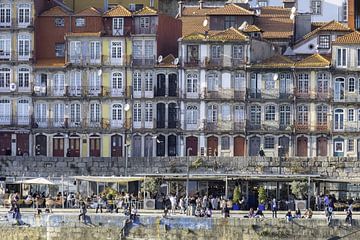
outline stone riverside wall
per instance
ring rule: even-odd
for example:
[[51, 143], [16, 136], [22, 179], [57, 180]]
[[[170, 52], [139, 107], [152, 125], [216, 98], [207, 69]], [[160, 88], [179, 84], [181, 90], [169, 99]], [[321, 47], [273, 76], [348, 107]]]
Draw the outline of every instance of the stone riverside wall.
[[[344, 179], [355, 178], [360, 175], [360, 161], [356, 158], [317, 157], [309, 158], [291, 158], [287, 159], [273, 158], [247, 157], [189, 157], [191, 173], [229, 173], [258, 174], [278, 174], [281, 167], [281, 174], [318, 174], [323, 177], [335, 179], [337, 178]], [[52, 176], [59, 177], [62, 175], [66, 176], [83, 175], [101, 175], [108, 176], [125, 174], [125, 158], [68, 158], [46, 157], [18, 157], [0, 156], [0, 176], [26, 176], [30, 177], [45, 176]], [[128, 158], [128, 174], [147, 173], [186, 173], [186, 157], [158, 157], [150, 159], [140, 158]]]
[[264, 239], [307, 239], [311, 240], [324, 239], [360, 239], [360, 229], [358, 220], [354, 220], [353, 227], [344, 226], [344, 220], [334, 219], [331, 227], [327, 226], [326, 219], [304, 219], [296, 220], [292, 223], [288, 223], [283, 219], [248, 219], [232, 218], [228, 219], [216, 218], [205, 219], [201, 218], [185, 217], [176, 217], [172, 219], [164, 219], [160, 217], [140, 216], [140, 218], [135, 224], [124, 226], [126, 218], [124, 216], [112, 215], [91, 215], [91, 224], [86, 224], [78, 223], [76, 219], [77, 215], [59, 215], [54, 214], [49, 216], [44, 215], [40, 217], [28, 217], [23, 220], [31, 223], [31, 227], [18, 227], [11, 226], [10, 222], [0, 224], [0, 239], [5, 240], [61, 240], [65, 239], [78, 240], [91, 240], [158, 239], [179, 240], [183, 239], [190, 240], [218, 240], [247, 239], [251, 240]]

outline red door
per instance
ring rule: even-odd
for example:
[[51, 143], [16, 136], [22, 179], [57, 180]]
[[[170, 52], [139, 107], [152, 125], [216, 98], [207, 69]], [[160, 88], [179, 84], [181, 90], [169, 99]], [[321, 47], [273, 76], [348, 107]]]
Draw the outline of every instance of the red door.
[[327, 144], [328, 146], [327, 142], [328, 142], [326, 137], [320, 137], [318, 138], [317, 139], [317, 156], [327, 156]]
[[122, 150], [123, 152], [122, 136], [120, 135], [113, 135], [111, 138], [111, 156], [114, 157], [122, 157]]
[[245, 138], [239, 136], [234, 138], [234, 156], [245, 156]]
[[90, 138], [90, 157], [100, 157], [100, 153], [101, 145], [100, 138]]
[[0, 155], [6, 155], [10, 156], [11, 154], [11, 133], [7, 132], [0, 132]]
[[69, 141], [69, 154], [67, 154], [71, 157], [80, 157], [80, 138], [70, 138]]
[[[198, 152], [198, 138], [193, 136], [191, 136], [186, 138], [186, 155], [189, 154], [189, 156], [197, 156]], [[187, 150], [190, 149], [192, 150]]]
[[16, 143], [17, 155], [23, 156], [22, 155], [28, 156], [29, 154], [29, 134], [25, 133], [19, 133], [17, 134], [16, 135]]
[[56, 157], [64, 157], [64, 138], [60, 137], [55, 137], [57, 138], [53, 138], [53, 156]]
[[307, 148], [308, 143], [308, 139], [305, 137], [299, 137], [297, 140], [297, 156], [303, 157], [307, 157], [308, 147]]
[[218, 138], [214, 136], [212, 136], [207, 138], [207, 155], [210, 156], [218, 156]]

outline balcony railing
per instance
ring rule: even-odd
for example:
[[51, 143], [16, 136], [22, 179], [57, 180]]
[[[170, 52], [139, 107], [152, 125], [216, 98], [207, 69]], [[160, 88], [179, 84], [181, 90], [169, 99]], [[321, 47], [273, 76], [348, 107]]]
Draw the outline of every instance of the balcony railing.
[[305, 132], [309, 131], [310, 129], [310, 128], [309, 124], [305, 123], [296, 123], [295, 126], [296, 131]]
[[206, 58], [205, 61], [205, 67], [210, 68], [222, 67], [223, 65], [223, 58]]
[[0, 61], [31, 61], [33, 60], [33, 56], [34, 52], [32, 51], [27, 52], [9, 51], [4, 51], [0, 50]]
[[317, 94], [316, 95], [318, 100], [326, 100], [332, 98], [332, 90], [330, 89], [326, 92], [317, 92]]
[[246, 91], [242, 91], [236, 90], [234, 92], [234, 99], [239, 100], [245, 100], [246, 95]]
[[187, 59], [184, 63], [184, 67], [200, 67], [201, 63], [201, 61], [197, 59]]
[[77, 65], [99, 65], [102, 63], [103, 59], [103, 55], [96, 56], [84, 55], [83, 54], [77, 55], [68, 54], [68, 63], [74, 64]]
[[0, 116], [0, 125], [5, 126], [29, 126], [31, 117], [29, 116]]
[[316, 127], [317, 132], [318, 131], [325, 132], [330, 131], [330, 126], [329, 128], [328, 124], [324, 123], [326, 124], [317, 124]]
[[310, 98], [310, 94], [309, 90], [308, 92], [298, 90], [297, 88], [295, 92], [296, 97], [301, 98]]
[[142, 66], [151, 66], [155, 65], [156, 61], [155, 56], [146, 56], [136, 57], [136, 59], [133, 55], [132, 61], [132, 65], [135, 66], [141, 67]]
[[249, 97], [249, 98], [256, 99], [260, 99], [262, 97], [261, 90], [262, 89], [250, 89], [252, 88], [248, 89]]
[[0, 24], [0, 29], [10, 29], [23, 28], [27, 28], [34, 27], [34, 19], [32, 18], [29, 19], [29, 21], [21, 23], [22, 22], [19, 22], [17, 18], [11, 18], [11, 22], [1, 23]]

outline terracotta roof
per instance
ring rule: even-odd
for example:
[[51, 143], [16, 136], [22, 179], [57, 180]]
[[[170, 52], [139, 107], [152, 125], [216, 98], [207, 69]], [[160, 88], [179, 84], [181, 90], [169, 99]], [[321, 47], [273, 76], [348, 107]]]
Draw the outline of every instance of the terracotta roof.
[[95, 8], [94, 7], [91, 7], [84, 9], [76, 13], [75, 16], [101, 16], [101, 12]]
[[266, 7], [262, 7], [261, 9], [260, 16], [265, 17], [285, 17], [289, 18], [291, 14], [291, 8], [287, 8], [272, 6], [268, 6]]
[[337, 38], [333, 43], [336, 44], [360, 44], [360, 32], [356, 31], [355, 31], [353, 32], [352, 32], [343, 36]]
[[228, 29], [227, 29], [224, 31], [222, 31], [213, 35], [210, 35], [208, 39], [210, 41], [245, 41], [249, 38], [248, 37], [238, 30], [232, 27]]
[[192, 16], [190, 17], [183, 17], [181, 18], [182, 24], [182, 36], [186, 36], [194, 32], [204, 33], [204, 32], [209, 30], [209, 26], [204, 27], [203, 24], [203, 22], [205, 18], [201, 16], [200, 17]]
[[174, 64], [175, 57], [171, 54], [169, 55], [168, 55], [165, 57], [163, 59], [161, 63], [157, 64], [157, 67], [176, 67], [178, 66]]
[[59, 6], [55, 6], [55, 7], [49, 9], [41, 14], [40, 16], [53, 16], [57, 17], [58, 15], [58, 17], [65, 16], [69, 16], [72, 14], [70, 13], [64, 9]]
[[182, 40], [185, 41], [200, 41], [205, 39], [206, 37], [203, 33], [199, 33], [196, 32], [192, 33], [183, 37]]
[[134, 13], [135, 16], [143, 16], [154, 15], [158, 15], [158, 14], [157, 10], [154, 9], [147, 6], [145, 6], [145, 7], [135, 12]]
[[261, 15], [255, 19], [255, 25], [259, 27], [263, 32], [262, 37], [266, 39], [289, 39], [293, 34], [293, 22], [289, 17], [277, 16], [265, 16]]
[[68, 37], [101, 37], [102, 33], [103, 32], [82, 32], [76, 33], [72, 32], [70, 33], [66, 33], [65, 36]]
[[254, 68], [290, 68], [294, 66], [294, 62], [289, 58], [285, 56], [281, 55], [275, 55], [271, 57], [262, 61], [263, 62], [255, 64], [251, 67]]
[[261, 32], [261, 29], [255, 25], [247, 25], [247, 27], [242, 31], [245, 32]]
[[329, 67], [331, 63], [331, 61], [317, 53], [316, 53], [301, 60], [296, 63], [295, 62], [295, 67], [298, 68], [318, 68]]
[[223, 7], [220, 7], [213, 10], [207, 13], [207, 15], [254, 15], [254, 12], [241, 7], [233, 3], [229, 3], [231, 4], [227, 4]]
[[131, 17], [132, 15], [130, 11], [123, 6], [121, 5], [117, 5], [117, 6], [105, 12], [103, 16], [106, 17]]
[[200, 9], [198, 6], [194, 7], [195, 6], [184, 6], [182, 10], [182, 16], [204, 16], [209, 12], [214, 10], [218, 8], [219, 7], [204, 7]]
[[331, 21], [324, 25], [321, 25], [323, 26], [317, 28], [304, 36], [303, 39], [307, 39], [315, 35], [321, 31], [340, 31], [344, 32], [351, 31], [351, 29], [343, 24], [336, 21]]
[[65, 67], [65, 59], [63, 58], [55, 58], [53, 59], [38, 59], [35, 64], [35, 67], [41, 68], [45, 67], [56, 68], [60, 68]]

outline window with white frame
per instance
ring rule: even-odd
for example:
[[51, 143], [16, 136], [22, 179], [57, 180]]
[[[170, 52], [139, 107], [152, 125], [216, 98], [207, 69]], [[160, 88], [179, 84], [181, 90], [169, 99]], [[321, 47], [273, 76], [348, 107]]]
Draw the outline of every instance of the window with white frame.
[[64, 27], [65, 23], [65, 19], [62, 17], [58, 17], [54, 18], [54, 23], [56, 27]]
[[343, 78], [337, 78], [335, 79], [334, 90], [334, 100], [344, 100], [345, 98], [345, 79]]
[[26, 68], [23, 67], [18, 70], [18, 87], [21, 88], [29, 88], [30, 76], [30, 69]]
[[290, 105], [282, 105], [279, 107], [280, 117], [280, 125], [283, 126], [288, 126], [290, 125], [291, 109]]
[[311, 0], [311, 13], [314, 15], [321, 15], [322, 13], [322, 0]]
[[354, 122], [355, 120], [355, 110], [353, 109], [348, 109], [348, 121], [350, 122]]
[[145, 40], [144, 45], [145, 43], [145, 59], [150, 59], [154, 58], [154, 41], [152, 40]]
[[100, 41], [91, 41], [90, 44], [90, 59], [93, 60], [100, 60], [101, 54], [100, 45]]
[[65, 86], [65, 75], [62, 73], [58, 73], [54, 74], [53, 86], [54, 94], [55, 96], [59, 96], [64, 94]]
[[0, 35], [0, 59], [9, 59], [11, 55], [11, 36], [5, 35]]
[[324, 72], [319, 72], [321, 73], [317, 73], [317, 89], [318, 93], [328, 93], [329, 87], [329, 78], [330, 78], [328, 73]]
[[234, 45], [233, 48], [233, 59], [240, 60], [242, 60], [244, 56], [243, 45]]
[[360, 67], [360, 49], [357, 49], [357, 66]]
[[360, 109], [358, 109], [358, 122], [360, 122]]
[[335, 148], [335, 152], [340, 152], [340, 153], [344, 152], [344, 150], [343, 146], [344, 142], [342, 141], [336, 141], [334, 142]]
[[197, 93], [198, 91], [198, 74], [196, 73], [188, 73], [187, 76], [186, 81], [187, 79], [187, 93]]
[[18, 11], [18, 24], [20, 25], [24, 25], [26, 26], [30, 24], [31, 14], [31, 5], [29, 4], [19, 4]]
[[64, 123], [64, 115], [65, 117], [64, 110], [65, 108], [63, 103], [55, 103], [53, 107], [54, 117], [53, 115], [54, 119], [54, 124], [57, 126]]
[[301, 106], [298, 106], [297, 118], [299, 126], [300, 125], [308, 125], [308, 106], [304, 105], [299, 105]]
[[219, 75], [216, 73], [210, 73], [209, 75], [208, 73], [207, 80], [207, 85], [208, 89], [206, 90], [211, 91], [218, 91], [219, 83]]
[[355, 78], [351, 77], [348, 79], [348, 91], [351, 92], [355, 92]]
[[217, 105], [213, 104], [210, 104], [208, 107], [208, 115], [207, 122], [212, 123], [217, 122], [218, 118], [218, 109]]
[[234, 108], [234, 122], [238, 123], [246, 121], [245, 120], [245, 111], [244, 106], [240, 105], [236, 105]]
[[304, 94], [308, 93], [309, 89], [309, 75], [306, 73], [301, 73], [303, 74], [298, 74], [298, 92], [300, 93], [304, 93]]
[[120, 41], [112, 41], [111, 44], [111, 58], [114, 59], [118, 60], [121, 59], [122, 55], [122, 42]]
[[275, 121], [275, 105], [267, 105], [265, 108], [265, 121]]
[[90, 74], [89, 83], [89, 94], [92, 95], [96, 95], [100, 93], [101, 89], [101, 75], [100, 75], [98, 70], [94, 70], [89, 73]]
[[137, 71], [133, 73], [133, 90], [136, 92], [141, 92], [141, 73]]
[[349, 0], [344, 0], [343, 2], [342, 11], [343, 9], [342, 13], [343, 21], [346, 22], [348, 21], [348, 5], [347, 1]]
[[11, 122], [11, 103], [9, 99], [0, 99], [0, 122], [3, 124], [10, 124]]
[[274, 149], [275, 143], [275, 138], [271, 136], [268, 136], [264, 138], [264, 149]]
[[140, 28], [146, 29], [150, 27], [150, 17], [141, 17], [140, 20]]
[[112, 75], [112, 92], [118, 92], [120, 94], [123, 89], [123, 76], [122, 72], [113, 72]]
[[122, 18], [113, 18], [112, 26], [113, 28], [113, 35], [116, 36], [123, 35], [124, 25], [124, 19]]
[[279, 92], [283, 94], [290, 93], [292, 93], [292, 78], [290, 73], [281, 73], [279, 76], [279, 88], [280, 86]]
[[134, 59], [138, 59], [142, 58], [142, 50], [143, 52], [142, 47], [143, 47], [142, 45], [142, 41], [138, 40], [134, 40], [133, 42], [132, 40], [133, 48], [132, 46], [132, 51]]
[[222, 121], [230, 121], [231, 119], [231, 108], [229, 104], [223, 104], [222, 107], [222, 113], [221, 117]]
[[99, 123], [101, 118], [100, 108], [100, 104], [98, 103], [91, 103], [90, 106], [90, 122], [93, 123]]
[[231, 27], [236, 27], [236, 16], [225, 16], [224, 21], [224, 29], [227, 29]]
[[221, 139], [221, 150], [230, 150], [230, 137], [228, 136], [222, 136]]
[[9, 4], [0, 4], [0, 26], [10, 26], [11, 24], [11, 5]]
[[113, 104], [112, 107], [112, 111], [111, 118], [113, 126], [114, 124], [117, 125], [121, 123], [123, 118], [123, 112], [122, 105], [120, 104]]
[[222, 46], [220, 45], [212, 45], [211, 48], [211, 59], [219, 59], [221, 58], [222, 50]]
[[75, 62], [80, 61], [81, 57], [81, 42], [79, 41], [70, 41], [70, 61]]
[[10, 78], [11, 72], [9, 68], [1, 68], [0, 71], [0, 88], [7, 88], [7, 90], [10, 86]]
[[149, 92], [153, 91], [153, 73], [151, 71], [147, 71], [146, 73], [145, 71], [145, 91], [149, 91]]
[[348, 146], [347, 151], [350, 152], [354, 152], [354, 139], [348, 139]]
[[330, 47], [330, 35], [319, 35], [319, 48], [322, 49], [329, 49]]
[[317, 124], [321, 126], [322, 125], [327, 125], [327, 121], [328, 107], [325, 105], [318, 105], [317, 108]]
[[255, 125], [260, 125], [261, 123], [261, 106], [255, 105], [254, 105], [250, 107], [250, 122]]
[[55, 46], [55, 56], [57, 57], [61, 57], [61, 58], [65, 56], [65, 44], [63, 43], [56, 43]]
[[151, 102], [147, 102], [145, 105], [145, 122], [152, 122], [153, 120], [153, 104]]
[[78, 103], [72, 103], [70, 106], [70, 123], [75, 124], [79, 124], [81, 121], [81, 105]]
[[134, 122], [139, 122], [137, 123], [141, 122], [141, 107], [140, 103], [134, 103], [133, 112]]
[[344, 128], [344, 110], [342, 109], [335, 109], [334, 114], [334, 130], [343, 130]]
[[345, 48], [338, 48], [336, 54], [337, 54], [336, 59], [337, 59], [336, 63], [337, 67], [346, 67], [347, 65], [347, 49]]
[[197, 124], [198, 118], [198, 107], [193, 105], [189, 105], [191, 106], [187, 106], [186, 113], [186, 120], [187, 124]]
[[268, 0], [258, 0], [258, 3], [259, 7], [264, 7], [268, 6]]
[[28, 35], [19, 35], [18, 40], [18, 54], [19, 58], [29, 58], [30, 56], [30, 36]]
[[47, 121], [47, 104], [45, 103], [37, 103], [35, 106], [35, 119], [36, 123], [40, 124], [42, 123], [46, 123]]
[[268, 90], [274, 90], [275, 88], [275, 81], [273, 75], [274, 74], [265, 74], [263, 75], [265, 79], [265, 89]]
[[72, 71], [70, 74], [70, 87], [69, 85], [70, 90], [70, 94], [73, 96], [80, 96], [81, 94], [81, 77], [82, 71]]
[[236, 72], [234, 76], [234, 87], [236, 91], [240, 91], [243, 90], [243, 92], [246, 88], [245, 72], [244, 74], [244, 72]]
[[29, 100], [25, 99], [19, 99], [17, 105], [17, 113], [18, 123], [21, 124], [28, 124], [30, 119], [29, 112], [30, 114], [29, 108], [30, 110]]
[[82, 17], [77, 17], [75, 20], [75, 26], [78, 27], [85, 27], [86, 23], [86, 19]]

